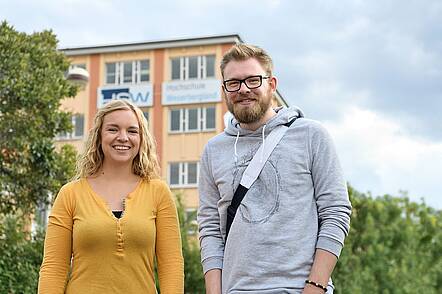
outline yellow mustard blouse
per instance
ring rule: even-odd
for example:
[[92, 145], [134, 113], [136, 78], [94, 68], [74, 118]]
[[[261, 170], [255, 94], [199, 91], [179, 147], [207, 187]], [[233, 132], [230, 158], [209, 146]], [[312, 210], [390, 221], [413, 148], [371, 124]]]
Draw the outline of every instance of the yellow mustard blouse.
[[154, 274], [154, 257], [157, 259], [160, 290], [162, 294], [180, 294], [184, 292], [184, 268], [179, 227], [176, 209], [171, 193], [166, 184], [162, 180], [141, 181], [133, 192], [128, 195], [125, 202], [125, 210], [120, 220], [114, 216], [103, 199], [93, 191], [86, 179], [82, 179], [68, 183], [62, 187], [53, 205], [49, 219], [44, 248], [44, 256], [39, 279], [38, 293], [43, 294], [65, 293], [70, 294], [99, 293], [156, 293]]

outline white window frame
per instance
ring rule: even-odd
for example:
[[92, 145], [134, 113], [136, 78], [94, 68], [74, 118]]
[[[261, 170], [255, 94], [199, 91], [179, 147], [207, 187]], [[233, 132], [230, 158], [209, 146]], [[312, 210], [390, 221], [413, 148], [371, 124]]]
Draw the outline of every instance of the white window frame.
[[[183, 80], [200, 79], [204, 79], [208, 78], [207, 75], [207, 57], [211, 57], [215, 58], [215, 54], [208, 54], [210, 55], [190, 56], [175, 57], [170, 60], [170, 71], [171, 75], [170, 76], [171, 80]], [[197, 67], [197, 77], [193, 78], [189, 78], [189, 58], [194, 58], [192, 57], [196, 57], [198, 58]], [[180, 63], [180, 67], [179, 71], [180, 71], [179, 79], [172, 79], [172, 74], [173, 68], [172, 63], [172, 59], [178, 59], [179, 57]], [[209, 78], [211, 78], [215, 77], [215, 73], [214, 71], [213, 75], [209, 76]]]
[[[122, 85], [135, 84], [150, 83], [150, 59], [144, 59], [142, 60], [134, 60], [114, 62], [105, 62], [105, 72], [104, 76], [106, 85]], [[128, 64], [126, 63], [131, 63], [132, 67], [132, 76], [130, 82], [124, 82], [124, 64]], [[115, 79], [113, 83], [108, 83], [107, 78], [108, 74], [107, 69], [107, 64], [115, 64]], [[148, 68], [147, 69], [148, 81], [141, 81], [141, 62], [145, 62], [143, 61], [147, 61]]]
[[[134, 82], [136, 79], [136, 74], [137, 70], [136, 65], [134, 61], [125, 61], [120, 63], [120, 74], [121, 80], [120, 78], [121, 84], [134, 84]], [[125, 81], [126, 77], [125, 72], [125, 68], [126, 66], [130, 66], [131, 67], [130, 74], [128, 77], [130, 78], [130, 81]]]
[[[216, 106], [205, 106], [207, 107], [181, 108], [171, 108], [169, 111], [169, 133], [186, 133], [207, 132], [211, 132], [216, 130]], [[189, 129], [189, 110], [197, 108], [197, 129]], [[215, 125], [212, 129], [207, 127], [207, 108], [213, 108], [215, 117]], [[178, 130], [172, 130], [172, 111], [178, 111], [178, 109], [180, 114], [179, 117], [180, 126]]]
[[[168, 167], [168, 182], [170, 187], [173, 188], [194, 188], [198, 186], [199, 172], [200, 168], [199, 166], [199, 162], [195, 161], [190, 161], [188, 162], [169, 162]], [[188, 183], [188, 170], [189, 164], [196, 164], [196, 182], [194, 183]], [[172, 184], [171, 181], [171, 166], [174, 164], [178, 164], [179, 168], [178, 177], [178, 184]]]
[[[73, 125], [72, 130], [70, 133], [57, 134], [56, 140], [75, 140], [82, 139], [84, 136], [85, 115], [80, 113], [79, 113], [72, 115], [71, 119], [72, 127]], [[83, 129], [81, 133], [81, 135], [76, 135], [75, 130], [76, 132], [76, 126], [78, 116], [83, 118]]]
[[[200, 109], [203, 110], [202, 113], [200, 121], [201, 126], [199, 127], [204, 131], [211, 131], [216, 130], [216, 107], [204, 107]], [[213, 128], [208, 128], [207, 125], [207, 111], [209, 108], [213, 108], [214, 110], [214, 123], [215, 123]]]

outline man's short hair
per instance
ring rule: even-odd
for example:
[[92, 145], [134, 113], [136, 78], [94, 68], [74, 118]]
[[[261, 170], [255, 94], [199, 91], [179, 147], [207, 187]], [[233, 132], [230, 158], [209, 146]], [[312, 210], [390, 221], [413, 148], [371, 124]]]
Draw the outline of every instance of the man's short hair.
[[246, 60], [250, 58], [255, 58], [261, 65], [266, 72], [268, 76], [272, 76], [273, 67], [273, 63], [271, 58], [266, 51], [261, 48], [257, 46], [251, 45], [249, 44], [237, 43], [228, 50], [224, 55], [221, 61], [220, 68], [222, 76], [224, 77], [224, 72], [225, 68], [230, 61], [242, 61]]

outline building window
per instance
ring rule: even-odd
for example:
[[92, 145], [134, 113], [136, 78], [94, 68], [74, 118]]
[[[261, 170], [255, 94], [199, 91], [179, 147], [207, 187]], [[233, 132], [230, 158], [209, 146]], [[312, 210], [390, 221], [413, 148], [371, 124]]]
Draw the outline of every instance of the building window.
[[106, 73], [106, 84], [117, 84], [117, 74], [116, 63], [106, 63], [105, 67]]
[[199, 162], [176, 162], [172, 163], [169, 163], [169, 183], [171, 187], [195, 187], [198, 182], [199, 166]]
[[139, 61], [139, 81], [142, 82], [148, 82], [150, 79], [150, 75], [149, 66], [150, 68], [149, 60], [143, 60]]
[[211, 131], [215, 130], [215, 118], [216, 114], [215, 107], [203, 107], [199, 108], [192, 108], [170, 109], [170, 124], [169, 128], [170, 132], [190, 132]]
[[122, 63], [121, 63], [123, 67], [122, 69], [123, 73], [123, 83], [133, 83], [135, 72], [133, 69], [133, 63], [131, 62], [124, 62]]
[[205, 55], [203, 56], [175, 57], [171, 59], [171, 79], [174, 80], [203, 79], [208, 78], [215, 77], [215, 55]]
[[72, 132], [68, 133], [64, 132], [59, 134], [57, 137], [58, 140], [60, 140], [81, 139], [83, 137], [84, 133], [84, 114], [76, 114], [72, 116], [72, 125], [73, 127]]
[[135, 61], [113, 62], [105, 63], [105, 70], [106, 84], [134, 84], [138, 83], [147, 82], [150, 80], [150, 64], [149, 60], [137, 60]]

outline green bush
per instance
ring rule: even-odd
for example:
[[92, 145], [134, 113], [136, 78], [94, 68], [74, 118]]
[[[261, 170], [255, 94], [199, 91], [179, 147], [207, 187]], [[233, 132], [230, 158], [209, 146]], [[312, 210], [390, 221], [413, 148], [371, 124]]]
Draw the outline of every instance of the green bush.
[[421, 204], [410, 202], [406, 194], [401, 197], [394, 197], [387, 195], [375, 198], [356, 191], [350, 187], [349, 193], [353, 208], [350, 233], [345, 242], [345, 246], [333, 275], [337, 294], [354, 293], [381, 293], [385, 294], [406, 293], [439, 293], [442, 286], [442, 212]]
[[[189, 214], [186, 213], [181, 194], [176, 194], [176, 202], [180, 226], [185, 267], [185, 293], [205, 293], [205, 289], [204, 280], [200, 256], [200, 251], [197, 239], [196, 232], [197, 230], [195, 222], [196, 218], [196, 210]], [[190, 234], [189, 232], [194, 232]]]
[[7, 216], [2, 216], [0, 220], [0, 293], [6, 293], [10, 294], [17, 293], [23, 294], [30, 293], [36, 293], [37, 290], [38, 276], [43, 254], [43, 248], [44, 234], [40, 231], [33, 235], [25, 230], [25, 224], [22, 217], [9, 215]]

